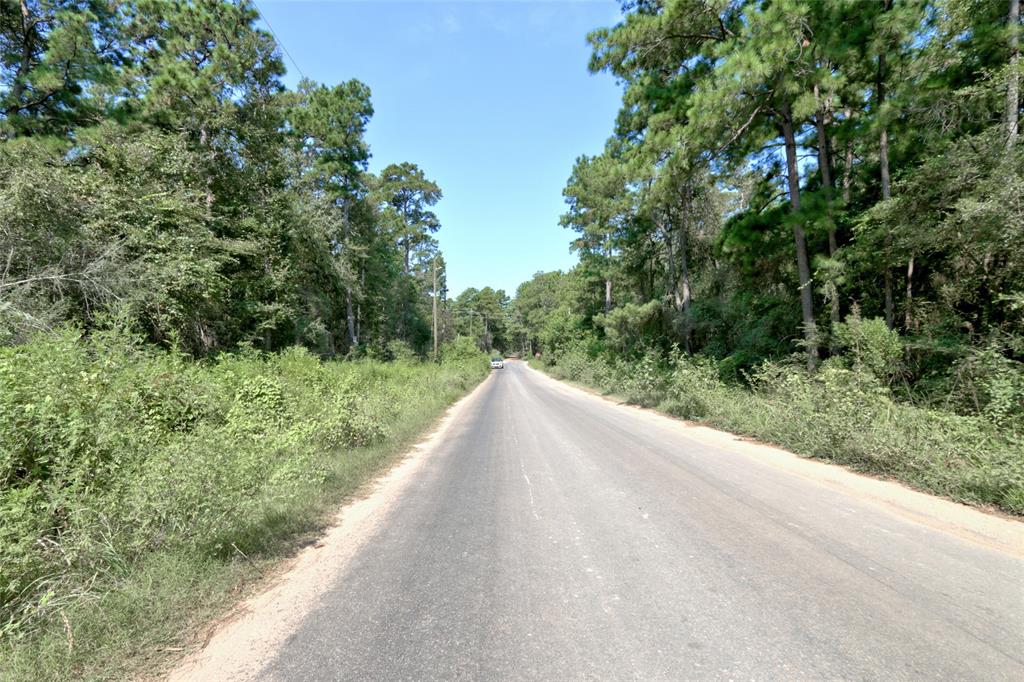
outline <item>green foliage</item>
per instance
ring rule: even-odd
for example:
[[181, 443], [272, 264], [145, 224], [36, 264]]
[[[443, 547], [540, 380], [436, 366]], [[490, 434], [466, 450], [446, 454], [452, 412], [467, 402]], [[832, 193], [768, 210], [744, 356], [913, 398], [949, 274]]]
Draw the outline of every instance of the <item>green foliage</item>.
[[591, 357], [579, 347], [566, 351], [555, 364], [545, 368], [556, 376], [585, 383], [643, 406], [657, 407], [671, 414], [781, 445], [803, 455], [820, 458], [871, 473], [892, 477], [924, 490], [967, 502], [994, 505], [1015, 514], [1024, 514], [1024, 439], [1000, 426], [998, 408], [992, 418], [957, 416], [941, 410], [922, 408], [895, 401], [887, 388], [866, 366], [852, 370], [828, 361], [814, 375], [790, 364], [764, 363], [753, 376], [751, 388], [722, 383], [715, 361], [702, 357], [691, 358], [676, 351], [667, 359], [648, 353], [636, 361], [609, 360], [602, 356]]
[[559, 271], [544, 273], [536, 273], [532, 279], [522, 283], [516, 291], [513, 308], [518, 330], [521, 334], [520, 347], [526, 350], [541, 351], [544, 346], [540, 338], [541, 329], [547, 324], [554, 310], [560, 306], [566, 297], [563, 290], [567, 285], [565, 275]]
[[440, 225], [436, 215], [429, 209], [442, 198], [441, 188], [426, 177], [423, 171], [413, 163], [391, 164], [381, 172], [377, 188], [385, 213], [384, 219], [389, 225], [404, 257], [404, 268], [407, 275], [411, 271], [414, 258], [423, 258], [424, 253], [431, 254], [436, 245], [430, 235], [438, 230]]
[[577, 161], [564, 193], [570, 211], [562, 217], [562, 224], [580, 233], [580, 237], [573, 242], [573, 247], [587, 257], [610, 259], [627, 218], [625, 210], [629, 201], [626, 184], [627, 179], [621, 166], [608, 156], [591, 157], [581, 156]]
[[387, 343], [386, 350], [386, 355], [388, 360], [409, 362], [417, 359], [416, 353], [408, 343], [398, 338]]
[[847, 317], [845, 322], [836, 324], [834, 328], [834, 333], [839, 346], [847, 352], [855, 369], [864, 370], [883, 382], [890, 382], [900, 368], [903, 355], [903, 345], [897, 332], [888, 328], [884, 320], [879, 318], [865, 320], [860, 317], [858, 309], [854, 308], [853, 312]]
[[584, 326], [582, 316], [573, 314], [565, 307], [559, 307], [552, 312], [538, 332], [538, 338], [541, 348], [546, 352], [550, 352], [553, 356], [561, 353], [566, 346], [574, 343], [583, 342], [588, 346], [597, 343], [597, 339], [588, 334]]
[[1013, 351], [994, 340], [988, 346], [972, 350], [952, 366], [950, 380], [953, 387], [949, 398], [954, 404], [971, 406], [968, 412], [979, 413], [992, 422], [1019, 435], [1024, 433], [1024, 366], [1007, 356]]
[[708, 417], [725, 391], [725, 387], [719, 380], [720, 370], [712, 360], [703, 357], [685, 358], [677, 354], [673, 358], [663, 407], [669, 412], [685, 419], [700, 420]]
[[[116, 8], [108, 4], [86, 0], [27, 0], [23, 2], [4, 2], [0, 7], [0, 138], [28, 134], [63, 134], [72, 127], [102, 113], [105, 104], [96, 92], [112, 86], [116, 80], [113, 65], [118, 55], [118, 45], [114, 42], [98, 42], [95, 37], [109, 37], [117, 18]], [[97, 85], [93, 92], [80, 87], [82, 81]]]
[[486, 358], [476, 350], [446, 346], [442, 365], [409, 362], [407, 346], [397, 362], [323, 362], [300, 347], [273, 356], [250, 351], [200, 363], [144, 344], [139, 336], [117, 328], [83, 337], [72, 331], [37, 336], [21, 345], [0, 351], [0, 648], [19, 652], [54, 627], [62, 630], [62, 612], [88, 619], [92, 601], [144, 569], [153, 556], [187, 556], [221, 563], [271, 552], [286, 545], [298, 527], [275, 527], [279, 513], [295, 516], [297, 526], [306, 525], [332, 490], [352, 485], [362, 450], [394, 439], [402, 425], [424, 405], [433, 413], [487, 374]]
[[[829, 404], [828, 386], [874, 415], [875, 391], [865, 377], [883, 387], [890, 413], [957, 424], [966, 416], [1012, 440], [1020, 435], [1024, 362], [1024, 261], [1021, 257], [1024, 145], [1012, 122], [1020, 120], [1019, 18], [1012, 24], [1004, 2], [930, 0], [876, 3], [787, 0], [720, 2], [625, 2], [620, 23], [590, 33], [592, 71], [608, 71], [623, 84], [622, 107], [601, 155], [579, 157], [564, 188], [567, 210], [561, 224], [574, 230], [580, 262], [568, 273], [539, 273], [521, 287], [512, 305], [520, 336], [543, 351], [545, 362], [567, 376], [644, 401], [663, 389], [648, 377], [648, 352], [710, 358], [716, 375], [729, 387], [756, 383], [758, 375], [804, 351], [810, 368], [824, 361], [821, 376], [779, 375], [782, 386], [795, 381], [808, 392], [789, 396]], [[671, 394], [673, 408], [687, 415], [710, 414], [721, 391]], [[844, 434], [803, 402], [801, 430]], [[710, 377], [712, 369], [665, 362], [687, 383]], [[625, 370], [641, 362], [638, 376]]]
[[653, 343], [657, 335], [657, 324], [660, 320], [662, 309], [659, 301], [651, 301], [641, 305], [627, 303], [613, 309], [606, 314], [595, 316], [594, 323], [603, 330], [609, 346], [619, 352], [624, 352]]
[[643, 354], [636, 362], [629, 362], [619, 359], [616, 373], [622, 394], [631, 402], [639, 404], [649, 404], [656, 403], [660, 396], [664, 395], [665, 387], [664, 374], [659, 355], [656, 351]]
[[488, 286], [480, 290], [471, 287], [462, 292], [450, 305], [453, 326], [457, 334], [476, 338], [480, 349], [488, 352], [496, 349], [500, 351], [512, 350], [511, 328], [512, 324], [509, 318], [509, 299], [503, 290], [495, 290]]
[[486, 359], [486, 355], [481, 351], [473, 338], [466, 336], [460, 336], [442, 346], [440, 355], [443, 363], [453, 363], [457, 364], [464, 363], [478, 362]]
[[303, 154], [312, 159], [310, 171], [319, 186], [342, 200], [357, 192], [370, 155], [369, 147], [364, 138], [366, 126], [373, 112], [369, 88], [355, 79], [331, 88], [304, 79], [298, 86], [298, 104], [292, 108], [289, 118], [293, 133]]
[[370, 152], [364, 133], [373, 110], [368, 86], [354, 79], [331, 87], [305, 80], [291, 93], [279, 82], [284, 70], [272, 36], [257, 26], [259, 12], [249, 0], [161, 1], [31, 0], [0, 5], [0, 344], [21, 343], [34, 332], [70, 322], [89, 332], [110, 312], [128, 316], [150, 341], [204, 358], [248, 343], [269, 352], [300, 343], [320, 355], [352, 354], [399, 338], [421, 351], [429, 339], [432, 289], [423, 272], [424, 261], [443, 264], [432, 236], [441, 226], [430, 210], [442, 193], [413, 163], [394, 164], [378, 180], [365, 172]]

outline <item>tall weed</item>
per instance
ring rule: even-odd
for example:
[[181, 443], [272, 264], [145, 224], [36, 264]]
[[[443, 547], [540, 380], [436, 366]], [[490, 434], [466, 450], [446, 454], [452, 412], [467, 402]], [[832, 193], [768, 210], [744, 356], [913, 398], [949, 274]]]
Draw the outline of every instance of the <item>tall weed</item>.
[[983, 376], [987, 407], [980, 415], [966, 416], [896, 401], [888, 387], [898, 361], [901, 345], [881, 323], [853, 319], [841, 332], [842, 342], [848, 346], [853, 360], [847, 367], [845, 358], [832, 358], [813, 374], [794, 364], [764, 362], [748, 379], [748, 386], [723, 382], [721, 368], [711, 358], [688, 357], [676, 351], [664, 359], [648, 353], [635, 360], [588, 353], [582, 345], [567, 348], [547, 370], [555, 376], [586, 384], [640, 405], [659, 408], [671, 414], [777, 444], [801, 454], [840, 463], [862, 471], [893, 477], [922, 489], [967, 502], [994, 505], [1012, 513], [1024, 514], [1024, 442], [1015, 421], [1019, 379], [995, 359], [981, 358], [989, 363]]
[[434, 413], [486, 375], [486, 359], [478, 353], [453, 352], [439, 365], [407, 360], [392, 362], [324, 362], [298, 348], [273, 356], [250, 351], [197, 363], [177, 354], [147, 347], [129, 333], [114, 330], [84, 338], [72, 331], [37, 338], [21, 346], [0, 348], [0, 650], [21, 655], [42, 633], [80, 627], [68, 614], [81, 614], [142, 572], [150, 556], [169, 562], [228, 562], [285, 547], [289, 537], [311, 527], [333, 490], [352, 487], [375, 467], [367, 448], [390, 438], [405, 437], [404, 425]]

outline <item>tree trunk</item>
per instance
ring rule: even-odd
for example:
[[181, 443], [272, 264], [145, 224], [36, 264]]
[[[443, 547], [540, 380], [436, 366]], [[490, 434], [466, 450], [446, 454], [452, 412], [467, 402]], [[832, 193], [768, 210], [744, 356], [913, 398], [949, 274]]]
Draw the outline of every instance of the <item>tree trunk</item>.
[[33, 34], [36, 34], [35, 23], [31, 18], [26, 0], [20, 0], [20, 7], [22, 18], [22, 43], [21, 62], [18, 67], [16, 76], [13, 80], [11, 92], [11, 99], [15, 107], [20, 106], [21, 98], [23, 94], [28, 73], [30, 69], [34, 43]]
[[355, 349], [358, 345], [358, 338], [355, 323], [355, 313], [352, 301], [351, 289], [346, 287], [346, 308], [347, 328], [349, 339], [350, 348]]
[[[885, 317], [888, 329], [894, 329], [894, 310], [893, 281], [890, 263], [891, 263], [892, 239], [891, 233], [887, 228], [884, 241], [885, 245], [884, 282]], [[887, 200], [891, 198], [891, 189], [889, 176], [887, 131], [883, 125], [880, 135], [879, 146], [882, 199]], [[881, 62], [885, 58], [879, 58]]]
[[[355, 338], [358, 340], [361, 336], [362, 319], [361, 308], [361, 303], [356, 305], [355, 326]], [[365, 292], [365, 268], [361, 266], [360, 269], [360, 287], [362, 292]]]
[[[691, 296], [686, 248], [687, 244], [684, 226], [674, 226], [670, 217], [669, 225], [660, 225], [668, 246], [668, 280], [672, 297], [673, 309], [683, 316], [684, 332], [684, 346], [687, 354], [692, 354], [689, 322], [690, 316]], [[675, 236], [678, 232], [680, 238], [679, 255], [680, 267], [677, 267]]]
[[691, 290], [687, 256], [686, 252], [687, 244], [685, 230], [680, 230], [680, 287], [682, 291], [682, 305], [684, 320], [684, 339], [685, 349], [688, 355], [692, 355], [691, 338]]
[[1020, 25], [1020, 0], [1009, 0], [1009, 15], [1008, 20], [1009, 30], [1010, 66], [1010, 76], [1008, 82], [1006, 108], [1007, 130], [1007, 150], [1015, 144], [1018, 135], [1019, 121], [1019, 78], [1016, 70], [1020, 59], [1019, 39]]
[[[358, 345], [358, 339], [355, 328], [355, 317], [353, 308], [351, 286], [346, 286], [345, 290], [346, 300], [346, 317], [349, 347], [351, 349], [355, 349]], [[347, 249], [350, 233], [350, 211], [348, 202], [344, 202], [343, 223], [343, 245]]]
[[[827, 211], [831, 218], [831, 201], [834, 188], [831, 165], [831, 155], [821, 111], [816, 117], [816, 124], [819, 150], [818, 152], [820, 173], [822, 177], [823, 189], [826, 195]], [[830, 225], [828, 236], [829, 256], [834, 256], [837, 249], [837, 239], [834, 225]]]
[[[852, 140], [848, 140], [846, 144], [844, 163], [844, 171], [842, 184], [843, 190], [843, 198], [844, 206], [849, 206], [852, 197], [851, 188], [852, 190], [853, 173], [854, 151]], [[838, 318], [839, 314], [839, 299], [837, 294], [833, 301], [833, 319]], [[852, 111], [847, 108], [847, 117], [852, 116]]]
[[[884, 276], [885, 316], [888, 329], [894, 329], [893, 283], [890, 263], [892, 238], [888, 230], [885, 236], [885, 269]], [[881, 181], [881, 192], [883, 201], [891, 198], [891, 189], [889, 164], [887, 127], [882, 119], [879, 141], [879, 157]], [[877, 116], [881, 119], [885, 96], [885, 81], [886, 59], [885, 53], [881, 52], [878, 56], [876, 83], [877, 105]], [[891, 0], [885, 0], [883, 11], [889, 11]]]
[[655, 221], [664, 237], [667, 245], [667, 273], [666, 282], [672, 296], [673, 306], [676, 311], [681, 311], [681, 299], [678, 288], [678, 284], [676, 274], [677, 269], [675, 256], [674, 235], [672, 228], [670, 216], [668, 225]]
[[[401, 301], [397, 327], [396, 332], [399, 339], [405, 340], [405, 329], [406, 317], [408, 313], [408, 302], [405, 290], [405, 281], [403, 280], [401, 296]], [[410, 273], [410, 250], [409, 235], [406, 235], [402, 245], [404, 251], [403, 274], [405, 278], [408, 278]]]
[[684, 189], [684, 205], [679, 224], [676, 228], [679, 236], [679, 261], [680, 267], [679, 284], [676, 288], [682, 292], [682, 308], [684, 324], [684, 343], [687, 354], [692, 354], [691, 331], [691, 304], [692, 296], [688, 264], [688, 231], [686, 221], [687, 210], [692, 207], [693, 198], [692, 189], [688, 183]]
[[853, 177], [852, 169], [854, 158], [853, 141], [848, 141], [846, 146], [844, 171], [843, 180], [843, 200], [845, 205], [849, 205], [851, 198], [852, 179]]
[[[813, 309], [813, 302], [808, 252], [804, 230], [798, 223], [794, 222], [794, 239], [796, 251], [804, 332], [807, 349], [807, 366], [810, 371], [816, 367], [819, 355], [817, 344], [817, 335]], [[795, 136], [791, 110], [788, 104], [780, 110], [785, 149], [787, 168], [787, 180], [791, 206], [794, 213], [800, 211], [800, 193]]]
[[612, 254], [612, 249], [609, 237], [609, 243], [606, 244], [605, 254], [606, 258], [605, 291], [604, 311], [606, 315], [609, 311], [610, 312], [612, 304], [612, 283], [610, 270]]
[[680, 285], [682, 292], [682, 309], [685, 316], [689, 319], [692, 301], [692, 295], [687, 260], [684, 256], [681, 260], [680, 271]]
[[814, 85], [814, 95], [818, 106], [815, 118], [815, 122], [818, 144], [818, 152], [819, 170], [821, 174], [823, 188], [829, 196], [834, 187], [832, 174], [830, 150], [826, 128], [825, 119], [827, 115], [825, 103], [822, 101], [818, 85]]
[[[884, 292], [885, 317], [887, 326], [890, 330], [894, 328], [894, 313], [893, 282], [891, 269], [887, 263], [884, 269], [884, 276], [883, 280]], [[886, 238], [886, 250], [888, 253], [891, 239]]]
[[882, 196], [883, 200], [887, 200], [891, 198], [891, 188], [889, 168], [888, 149], [888, 138], [886, 128], [883, 126], [880, 133], [879, 146]]
[[433, 261], [432, 305], [432, 325], [433, 347], [433, 360], [437, 363], [438, 357], [438, 311], [437, 274], [436, 255]]
[[[831, 221], [831, 204], [834, 185], [829, 139], [827, 135], [825, 121], [827, 114], [825, 103], [821, 99], [818, 85], [814, 84], [814, 93], [817, 104], [817, 111], [815, 117], [815, 122], [818, 144], [818, 159], [823, 188], [826, 198], [826, 209], [830, 222], [828, 233], [828, 247], [829, 257], [833, 258], [837, 250], [837, 239], [834, 225]], [[839, 296], [834, 292], [830, 302], [830, 318], [833, 328], [840, 322]]]
[[212, 218], [212, 208], [214, 201], [214, 196], [212, 188], [213, 178], [209, 167], [210, 155], [208, 151], [209, 144], [208, 133], [205, 124], [201, 124], [199, 131], [199, 143], [203, 151], [204, 163], [208, 167], [204, 168], [205, 182], [205, 202], [207, 219]]
[[913, 290], [912, 281], [914, 270], [914, 266], [915, 260], [913, 254], [909, 259], [906, 274], [905, 305], [905, 328], [909, 331], [913, 326]]

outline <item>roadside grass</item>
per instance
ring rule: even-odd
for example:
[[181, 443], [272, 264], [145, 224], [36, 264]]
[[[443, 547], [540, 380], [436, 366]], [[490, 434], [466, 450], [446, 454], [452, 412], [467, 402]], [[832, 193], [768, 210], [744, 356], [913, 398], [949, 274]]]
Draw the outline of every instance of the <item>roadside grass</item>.
[[326, 526], [342, 502], [397, 459], [454, 402], [487, 376], [487, 359], [469, 349], [449, 349], [442, 363], [322, 362], [299, 349], [274, 356], [249, 353], [203, 364], [147, 347], [121, 334], [84, 340], [71, 333], [0, 351], [0, 678], [14, 680], [117, 679], [156, 675], [170, 667], [208, 626]]
[[767, 363], [746, 386], [722, 382], [716, 364], [709, 359], [678, 357], [667, 360], [647, 355], [637, 360], [609, 359], [579, 351], [565, 353], [554, 363], [531, 361], [531, 365], [558, 379], [576, 382], [635, 405], [658, 409], [667, 414], [778, 445], [800, 455], [843, 465], [857, 471], [892, 478], [918, 489], [969, 504], [991, 506], [1013, 514], [1024, 515], [1024, 435], [1014, 428], [1000, 427], [983, 418], [964, 416], [898, 402], [871, 373], [828, 364], [811, 376], [797, 367]]

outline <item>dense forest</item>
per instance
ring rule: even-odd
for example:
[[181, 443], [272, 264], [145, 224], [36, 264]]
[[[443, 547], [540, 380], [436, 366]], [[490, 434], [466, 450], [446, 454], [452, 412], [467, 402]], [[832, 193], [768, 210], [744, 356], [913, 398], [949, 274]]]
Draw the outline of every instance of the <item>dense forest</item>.
[[646, 357], [668, 367], [673, 357], [699, 356], [713, 362], [721, 381], [755, 385], [765, 362], [801, 365], [813, 373], [824, 366], [869, 369], [896, 400], [983, 417], [1019, 434], [1024, 416], [1024, 150], [1020, 135], [1021, 27], [1018, 0], [851, 1], [628, 0], [620, 24], [590, 33], [591, 71], [612, 74], [623, 86], [622, 106], [603, 154], [578, 158], [564, 192], [568, 208], [561, 223], [573, 232], [580, 263], [568, 273], [541, 273], [520, 287], [507, 319], [513, 343], [557, 363], [574, 355], [611, 362]]
[[431, 209], [442, 197], [441, 189], [414, 162], [393, 163], [376, 175], [366, 172], [370, 153], [364, 133], [373, 111], [369, 87], [356, 80], [327, 86], [304, 79], [293, 92], [281, 85], [284, 66], [274, 37], [257, 27], [258, 11], [251, 2], [199, 1], [5, 0], [0, 5], [0, 344], [18, 344], [35, 332], [70, 323], [88, 332], [116, 320], [143, 331], [149, 341], [202, 357], [247, 345], [269, 351], [301, 343], [323, 356], [370, 353], [382, 356], [430, 347], [434, 297], [444, 314], [445, 266], [433, 235], [441, 226]]

